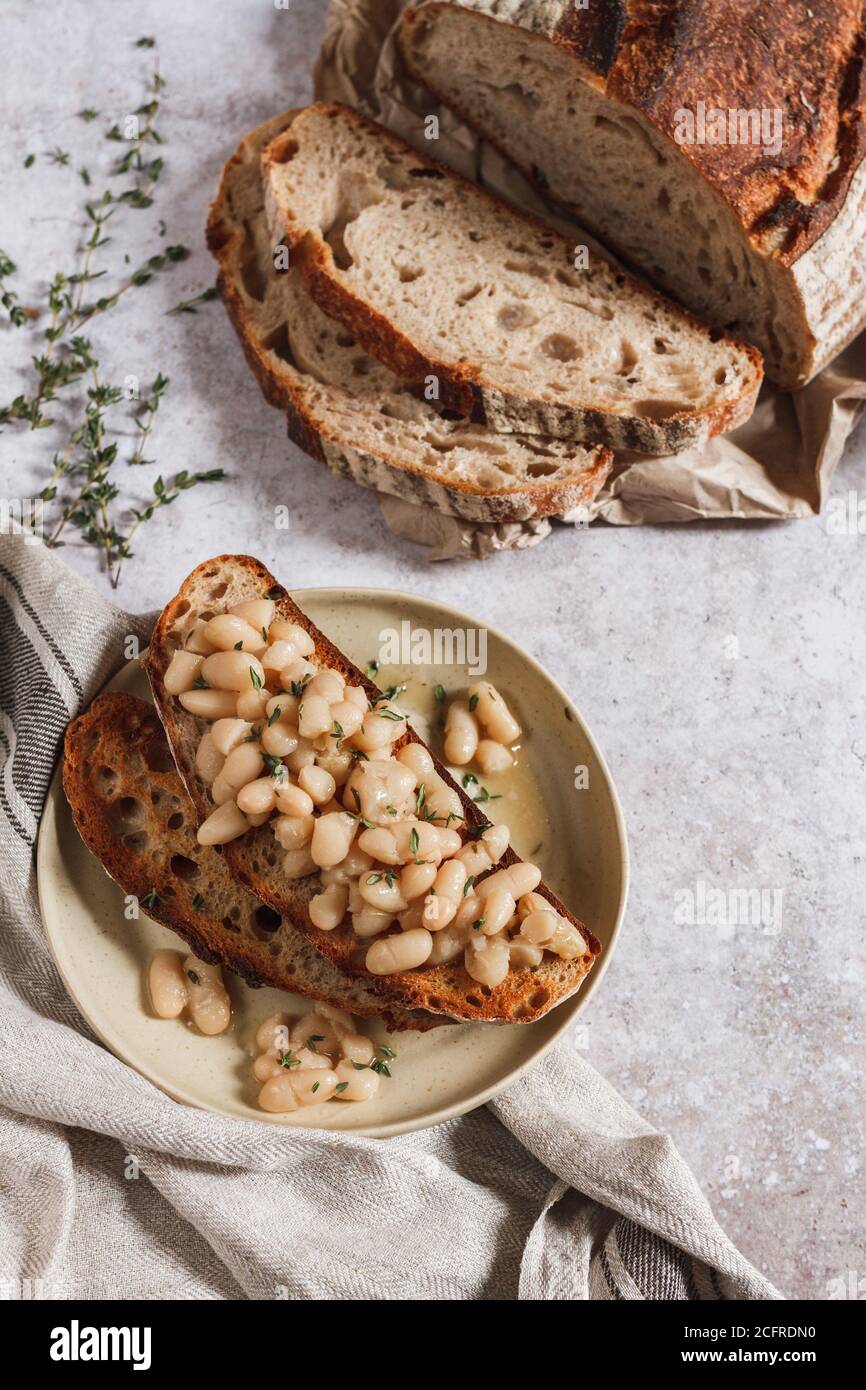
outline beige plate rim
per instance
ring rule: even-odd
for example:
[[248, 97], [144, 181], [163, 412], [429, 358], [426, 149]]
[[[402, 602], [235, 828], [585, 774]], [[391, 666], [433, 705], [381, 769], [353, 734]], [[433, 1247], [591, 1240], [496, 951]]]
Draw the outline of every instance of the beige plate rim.
[[[623, 922], [630, 886], [630, 856], [625, 818], [610, 770], [593, 734], [568, 695], [542, 664], [499, 628], [449, 604], [421, 595], [381, 587], [289, 589], [291, 596], [302, 608], [305, 600], [328, 603], [375, 601], [384, 597], [392, 604], [430, 606], [468, 626], [484, 627], [491, 636], [511, 650], [516, 660], [533, 669], [536, 675], [556, 693], [590, 747], [604, 778], [616, 828], [621, 887], [610, 937], [601, 958], [580, 990], [555, 1010], [560, 1017], [559, 1026], [516, 1065], [506, 1069], [496, 1082], [467, 1095], [463, 1100], [406, 1120], [341, 1130], [335, 1127], [321, 1133], [349, 1133], [369, 1138], [387, 1138], [432, 1127], [458, 1117], [487, 1103], [532, 1067], [558, 1041], [602, 981], [615, 950]], [[49, 902], [54, 878], [46, 863], [52, 846], [48, 825], [55, 826], [54, 806], [63, 800], [61, 754], [49, 786], [38, 833], [36, 862], [38, 898], [47, 944], [67, 992], [97, 1037], [121, 1060], [171, 1098], [190, 1107], [244, 1122], [235, 1112], [200, 1100], [176, 1083], [156, 1075], [140, 1057], [132, 1058], [121, 1034], [86, 1008], [58, 955], [52, 933], [58, 926]], [[140, 665], [136, 659], [123, 666], [98, 693], [117, 688]], [[264, 1114], [247, 1116], [259, 1124], [279, 1123], [279, 1117]], [[533, 1025], [519, 1025], [529, 1035]], [[321, 1128], [301, 1123], [298, 1127]]]

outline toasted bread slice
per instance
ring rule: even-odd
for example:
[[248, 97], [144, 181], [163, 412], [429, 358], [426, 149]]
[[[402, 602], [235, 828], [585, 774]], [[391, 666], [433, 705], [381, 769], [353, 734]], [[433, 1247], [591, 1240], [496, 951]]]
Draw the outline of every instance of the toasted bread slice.
[[575, 259], [575, 243], [425, 157], [381, 127], [345, 106], [313, 105], [295, 117], [289, 130], [267, 146], [262, 163], [268, 219], [273, 240], [283, 239], [314, 300], [395, 373], [417, 383], [438, 380], [445, 404], [502, 432], [518, 430], [658, 454], [683, 451], [743, 422], [751, 415], [763, 375], [760, 353], [693, 318], [597, 256]]
[[244, 892], [230, 874], [219, 851], [197, 844], [197, 815], [174, 764], [160, 721], [152, 705], [127, 694], [113, 693], [98, 697], [88, 710], [69, 725], [65, 740], [63, 783], [73, 818], [86, 845], [124, 892], [147, 901], [146, 914], [182, 937], [202, 960], [223, 965], [253, 986], [267, 985], [299, 994], [361, 1016], [383, 1015], [392, 1030], [427, 1029], [443, 1020], [398, 1009], [383, 1009], [383, 1001], [361, 981], [342, 974], [273, 911]]
[[[380, 997], [400, 1006], [472, 1021], [534, 1021], [578, 989], [602, 948], [593, 935], [542, 883], [538, 890], [580, 931], [588, 946], [583, 956], [568, 961], [547, 955], [536, 969], [512, 970], [501, 985], [491, 989], [480, 986], [466, 972], [461, 961], [384, 976], [371, 976], [365, 969], [366, 944], [358, 940], [348, 923], [330, 932], [319, 931], [309, 920], [308, 901], [320, 888], [318, 875], [288, 882], [282, 871], [281, 852], [267, 823], [222, 847], [227, 869], [246, 889], [296, 927], [346, 975], [361, 980]], [[308, 619], [264, 566], [252, 557], [225, 555], [203, 563], [188, 577], [156, 622], [149, 649], [143, 660], [175, 760], [201, 820], [214, 810], [209, 790], [197, 770], [194, 755], [206, 726], [164, 691], [164, 678], [170, 659], [197, 620], [252, 599], [267, 597], [276, 602], [277, 615], [302, 626], [316, 645], [311, 661], [338, 670], [350, 684], [363, 686], [370, 699], [382, 694]], [[460, 795], [466, 818], [465, 838], [488, 822], [434, 756], [437, 770]], [[510, 848], [500, 862], [506, 866], [520, 861]], [[401, 741], [421, 742], [410, 729]]]
[[289, 435], [303, 450], [338, 474], [363, 485], [474, 522], [498, 523], [551, 516], [590, 505], [613, 466], [609, 449], [588, 448], [539, 436], [498, 436], [483, 426], [443, 414], [420, 393], [368, 355], [306, 294], [299, 269], [277, 272], [265, 214], [260, 159], [263, 148], [290, 125], [294, 113], [286, 112], [250, 132], [225, 167], [207, 225], [207, 242], [220, 267], [217, 284], [249, 364], [268, 402], [287, 412]]

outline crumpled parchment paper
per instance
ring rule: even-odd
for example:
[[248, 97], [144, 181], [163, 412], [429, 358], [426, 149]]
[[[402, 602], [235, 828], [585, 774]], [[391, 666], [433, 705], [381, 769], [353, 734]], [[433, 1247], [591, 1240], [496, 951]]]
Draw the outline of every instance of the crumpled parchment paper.
[[[802, 391], [787, 394], [765, 384], [753, 417], [742, 427], [701, 447], [672, 457], [619, 456], [613, 474], [591, 508], [589, 519], [622, 525], [732, 519], [776, 520], [810, 517], [821, 511], [836, 467], [866, 402], [866, 333], [862, 335]], [[316, 98], [341, 102], [365, 112], [419, 148], [592, 247], [594, 239], [575, 223], [551, 211], [525, 179], [494, 149], [476, 137], [448, 108], [438, 106], [427, 90], [408, 78], [394, 40], [396, 25], [409, 0], [330, 0], [326, 36], [315, 69]], [[533, 546], [550, 533], [551, 523], [538, 521], [500, 526], [478, 525], [431, 512], [398, 499], [380, 497], [383, 516], [393, 532], [431, 548], [431, 558], [483, 558], [497, 550]], [[424, 136], [424, 117], [439, 116], [439, 138], [434, 147]]]

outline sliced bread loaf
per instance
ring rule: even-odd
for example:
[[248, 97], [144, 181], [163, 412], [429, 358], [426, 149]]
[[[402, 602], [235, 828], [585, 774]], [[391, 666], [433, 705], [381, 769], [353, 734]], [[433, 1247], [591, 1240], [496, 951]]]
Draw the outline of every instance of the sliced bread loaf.
[[502, 432], [522, 430], [656, 453], [680, 452], [744, 421], [752, 412], [762, 376], [759, 353], [694, 320], [599, 257], [576, 256], [575, 244], [428, 159], [374, 123], [343, 106], [315, 105], [296, 115], [290, 129], [267, 146], [262, 160], [269, 225], [275, 241], [283, 238], [312, 298], [398, 376], [437, 387], [445, 404]]
[[305, 293], [299, 269], [277, 273], [265, 215], [260, 163], [261, 149], [291, 124], [292, 112], [269, 120], [246, 137], [226, 167], [208, 220], [208, 244], [219, 264], [219, 288], [250, 365], [268, 402], [287, 412], [290, 437], [309, 454], [337, 473], [371, 488], [472, 521], [496, 523], [555, 515], [590, 505], [611, 470], [612, 454], [602, 447], [589, 448], [543, 437], [503, 436], [439, 408], [373, 358]]
[[[175, 766], [160, 722], [152, 705], [121, 692], [100, 696], [85, 713], [72, 722], [66, 731], [63, 770], [64, 788], [80, 837], [126, 894], [136, 894], [149, 916], [179, 935], [202, 960], [223, 965], [253, 986], [267, 985], [306, 996], [360, 1016], [383, 1015], [383, 1002], [361, 981], [343, 975], [279, 915], [243, 891], [229, 873], [221, 853], [196, 842], [197, 816]], [[430, 1016], [385, 1009], [387, 1025], [394, 1030], [425, 1029], [441, 1021]]]
[[[311, 898], [322, 890], [318, 873], [290, 881], [283, 871], [282, 855], [270, 825], [265, 823], [222, 846], [222, 857], [234, 880], [296, 928], [347, 977], [360, 980], [386, 1003], [472, 1021], [534, 1021], [578, 989], [602, 948], [590, 930], [577, 920], [543, 883], [537, 890], [582, 935], [585, 951], [569, 960], [546, 954], [536, 967], [512, 970], [495, 988], [480, 987], [467, 973], [461, 960], [380, 976], [369, 975], [365, 965], [367, 947], [346, 922], [332, 930], [320, 930], [311, 923], [308, 907]], [[267, 598], [276, 603], [276, 616], [302, 626], [314, 644], [311, 662], [340, 672], [349, 684], [363, 687], [370, 700], [382, 699], [382, 693], [314, 626], [262, 564], [251, 557], [224, 555], [201, 564], [187, 579], [159, 617], [143, 661], [174, 758], [201, 821], [215, 810], [210, 789], [196, 766], [196, 751], [207, 726], [165, 691], [165, 674], [174, 653], [185, 645], [189, 633], [199, 621], [251, 600]], [[475, 803], [455, 784], [435, 757], [436, 770], [459, 796], [465, 817], [461, 838], [474, 838], [488, 824]], [[509, 848], [499, 863], [505, 868], [521, 861]], [[410, 728], [400, 743], [420, 741]]]
[[407, 8], [401, 32], [403, 52], [414, 75], [522, 168], [547, 196], [566, 206], [604, 242], [697, 314], [752, 341], [763, 353], [768, 376], [788, 389], [803, 384], [866, 323], [866, 75], [862, 0], [802, 0], [765, 4], [683, 0], [677, 5], [625, 5], [617, 0], [575, 6], [572, 0], [427, 0]]

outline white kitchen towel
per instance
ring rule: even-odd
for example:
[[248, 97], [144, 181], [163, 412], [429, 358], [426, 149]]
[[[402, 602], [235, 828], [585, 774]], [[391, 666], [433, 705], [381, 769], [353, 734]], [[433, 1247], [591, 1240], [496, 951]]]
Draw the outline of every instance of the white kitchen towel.
[[669, 1137], [652, 1129], [572, 1048], [562, 1045], [487, 1107], [434, 1129], [385, 1141], [237, 1121], [177, 1105], [97, 1042], [63, 988], [44, 940], [37, 902], [34, 853], [39, 817], [67, 723], [106, 682], [126, 634], [146, 635], [150, 622], [115, 610], [44, 548], [7, 535], [0, 540], [0, 817], [3, 840], [0, 894], [0, 1297], [13, 1298], [462, 1300], [467, 1299], [775, 1299], [781, 1296], [728, 1241]]

